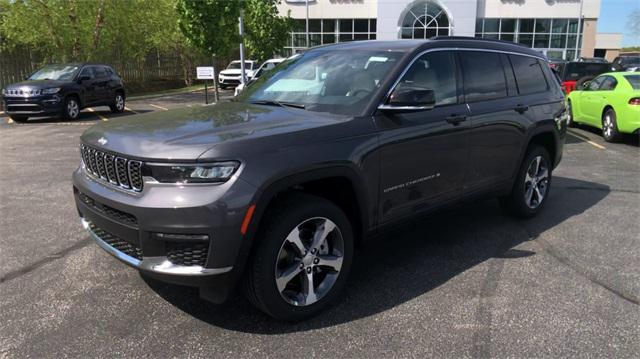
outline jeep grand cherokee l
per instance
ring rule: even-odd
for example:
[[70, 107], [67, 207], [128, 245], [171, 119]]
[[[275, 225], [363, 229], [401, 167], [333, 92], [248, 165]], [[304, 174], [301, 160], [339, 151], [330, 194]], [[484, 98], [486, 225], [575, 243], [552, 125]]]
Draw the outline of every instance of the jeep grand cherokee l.
[[101, 64], [77, 63], [47, 65], [31, 75], [23, 82], [12, 84], [2, 90], [4, 106], [7, 113], [15, 122], [26, 122], [29, 117], [58, 115], [63, 118], [73, 120], [77, 119], [82, 108], [93, 106], [109, 106], [112, 112], [123, 112], [125, 105], [125, 92], [122, 80], [111, 67]]
[[522, 217], [534, 216], [545, 206], [553, 172], [561, 158], [566, 129], [566, 114], [563, 92], [540, 53], [514, 44], [467, 38], [438, 38], [426, 41], [362, 41], [315, 48], [264, 75], [232, 102], [128, 117], [126, 121], [100, 122], [81, 136], [81, 165], [73, 174], [75, 201], [84, 226], [103, 249], [149, 276], [168, 282], [199, 287], [202, 298], [221, 303], [239, 282], [252, 303], [275, 318], [293, 321], [313, 316], [335, 300], [345, 286], [354, 258], [354, 246], [381, 228], [447, 205], [481, 196], [497, 196], [508, 211]]

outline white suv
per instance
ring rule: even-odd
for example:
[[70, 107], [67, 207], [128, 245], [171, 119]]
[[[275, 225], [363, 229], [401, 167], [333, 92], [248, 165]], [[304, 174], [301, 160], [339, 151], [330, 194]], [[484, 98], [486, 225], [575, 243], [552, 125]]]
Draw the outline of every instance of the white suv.
[[[241, 83], [241, 73], [242, 73], [240, 60], [237, 60], [230, 62], [226, 69], [220, 72], [219, 75], [218, 81], [222, 89], [225, 89], [230, 86], [236, 86]], [[254, 72], [258, 67], [258, 63], [253, 60], [245, 60], [245, 80], [252, 76]]]

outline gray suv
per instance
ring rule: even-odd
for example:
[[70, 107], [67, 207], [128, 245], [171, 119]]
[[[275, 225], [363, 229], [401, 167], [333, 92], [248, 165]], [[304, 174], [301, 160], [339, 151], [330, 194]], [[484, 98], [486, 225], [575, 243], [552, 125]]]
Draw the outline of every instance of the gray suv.
[[363, 41], [315, 48], [298, 57], [284, 62], [245, 89], [235, 101], [208, 106], [145, 114], [97, 124], [82, 134], [80, 149], [82, 163], [73, 175], [74, 195], [83, 226], [103, 249], [149, 276], [166, 282], [199, 287], [202, 298], [221, 303], [239, 283], [252, 304], [276, 318], [294, 322], [314, 315], [334, 302], [346, 285], [356, 248], [376, 231], [454, 203], [481, 197], [498, 197], [506, 210], [521, 217], [531, 217], [542, 209], [548, 197], [553, 170], [561, 160], [567, 117], [561, 87], [541, 53], [514, 44], [468, 38], [444, 38], [422, 41]]

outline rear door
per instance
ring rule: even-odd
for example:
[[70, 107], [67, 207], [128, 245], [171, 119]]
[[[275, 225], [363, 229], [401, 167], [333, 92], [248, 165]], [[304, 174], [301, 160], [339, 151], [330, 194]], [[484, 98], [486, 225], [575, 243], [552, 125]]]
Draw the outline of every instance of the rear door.
[[96, 102], [102, 104], [108, 103], [111, 99], [109, 88], [110, 76], [105, 67], [100, 65], [93, 66], [96, 81], [95, 79], [95, 92]]
[[[470, 122], [471, 128], [469, 144], [470, 150], [470, 167], [465, 186], [468, 193], [478, 192], [497, 187], [510, 178], [518, 162], [527, 124], [533, 117], [530, 99], [517, 93], [517, 84], [508, 55], [495, 52], [471, 50], [459, 52], [463, 78], [464, 97], [471, 113]], [[531, 62], [538, 66], [536, 58], [531, 58]], [[543, 86], [548, 86], [543, 78]]]
[[392, 112], [378, 111], [374, 119], [380, 131], [380, 157], [381, 169], [379, 211], [382, 223], [412, 215], [417, 212], [436, 206], [461, 195], [468, 165], [468, 142], [469, 128], [467, 119], [468, 113], [467, 106], [459, 100], [459, 78], [454, 51], [432, 51], [418, 57], [402, 76], [398, 83], [398, 87], [404, 84], [434, 90], [436, 104], [433, 109], [407, 112]]

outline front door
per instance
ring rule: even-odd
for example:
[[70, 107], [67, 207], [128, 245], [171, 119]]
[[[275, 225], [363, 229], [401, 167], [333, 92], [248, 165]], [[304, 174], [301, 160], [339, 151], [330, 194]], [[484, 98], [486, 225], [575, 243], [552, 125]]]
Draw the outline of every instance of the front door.
[[599, 76], [590, 82], [580, 95], [580, 119], [594, 126], [600, 126], [600, 110], [599, 106], [601, 101], [600, 86], [605, 79], [605, 76]]
[[459, 101], [458, 78], [457, 67], [454, 53], [449, 51], [433, 51], [420, 56], [410, 67], [400, 80], [398, 86], [409, 85], [434, 91], [436, 103], [434, 109], [406, 112], [395, 112], [379, 110], [375, 118], [376, 124], [380, 131], [380, 161], [381, 165], [379, 214], [382, 223], [401, 218], [432, 207], [452, 199], [459, 195], [463, 187], [468, 163], [468, 144], [469, 126], [466, 120], [468, 113], [467, 106]]

